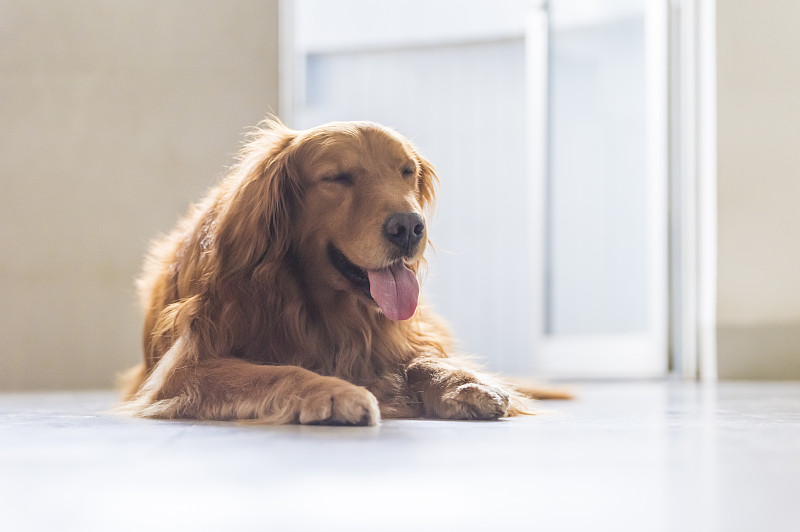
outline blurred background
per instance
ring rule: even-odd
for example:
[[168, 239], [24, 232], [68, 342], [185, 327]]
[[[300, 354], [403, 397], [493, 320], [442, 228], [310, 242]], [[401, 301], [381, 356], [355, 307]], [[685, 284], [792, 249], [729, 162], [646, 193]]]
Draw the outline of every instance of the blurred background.
[[133, 287], [149, 239], [170, 229], [191, 203], [225, 173], [246, 130], [272, 112], [297, 129], [332, 120], [374, 120], [399, 129], [438, 167], [441, 181], [439, 204], [430, 228], [436, 247], [425, 284], [428, 300], [452, 325], [466, 352], [477, 354], [490, 368], [514, 374], [564, 378], [800, 378], [800, 209], [795, 208], [800, 194], [800, 118], [799, 3], [793, 1], [623, 0], [382, 1], [350, 0], [200, 1], [0, 0], [0, 345], [0, 390], [110, 388], [115, 374], [139, 361], [141, 320]]

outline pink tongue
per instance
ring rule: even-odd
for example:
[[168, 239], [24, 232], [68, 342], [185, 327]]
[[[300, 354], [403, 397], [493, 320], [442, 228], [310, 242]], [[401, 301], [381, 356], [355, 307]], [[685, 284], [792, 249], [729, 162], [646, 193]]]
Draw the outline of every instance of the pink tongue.
[[395, 321], [408, 319], [414, 314], [418, 302], [419, 286], [415, 274], [400, 261], [390, 267], [379, 270], [367, 270], [370, 284], [370, 293], [385, 315], [390, 319]]

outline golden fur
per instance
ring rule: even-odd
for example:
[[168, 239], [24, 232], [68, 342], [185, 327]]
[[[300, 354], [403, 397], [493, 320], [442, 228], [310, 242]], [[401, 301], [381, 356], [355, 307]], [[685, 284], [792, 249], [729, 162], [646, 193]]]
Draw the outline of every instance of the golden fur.
[[[153, 244], [138, 285], [145, 314], [143, 363], [125, 374], [123, 410], [142, 417], [262, 421], [276, 423], [375, 424], [382, 417], [434, 417], [456, 419], [490, 419], [525, 412], [524, 397], [453, 356], [450, 335], [429, 309], [421, 305], [408, 321], [391, 321], [332, 265], [326, 250], [332, 244], [360, 268], [383, 268], [396, 260], [381, 230], [387, 215], [394, 212], [428, 213], [432, 205], [437, 178], [432, 167], [407, 140], [391, 130], [366, 121], [333, 123], [304, 131], [292, 131], [276, 120], [268, 120], [250, 137], [231, 172], [196, 205], [169, 235]], [[402, 260], [416, 273], [421, 265], [428, 233], [418, 247]]]

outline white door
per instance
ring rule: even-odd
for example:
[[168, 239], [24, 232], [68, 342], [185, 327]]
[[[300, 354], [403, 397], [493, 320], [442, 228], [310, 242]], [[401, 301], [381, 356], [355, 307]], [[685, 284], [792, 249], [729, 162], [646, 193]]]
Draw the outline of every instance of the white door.
[[[603, 48], [597, 56], [581, 57], [581, 31], [570, 41], [556, 25], [548, 36], [548, 16], [541, 3], [522, 0], [495, 1], [417, 0], [399, 3], [364, 0], [301, 0], [282, 3], [284, 42], [282, 116], [294, 127], [303, 128], [334, 120], [372, 120], [394, 127], [413, 141], [438, 168], [441, 180], [437, 211], [429, 227], [435, 246], [424, 287], [428, 302], [449, 322], [466, 352], [476, 355], [492, 369], [514, 374], [585, 375], [651, 375], [666, 368], [666, 336], [654, 329], [666, 315], [660, 290], [666, 286], [655, 265], [666, 241], [657, 228], [666, 214], [649, 179], [660, 179], [652, 169], [637, 173], [635, 161], [612, 166], [613, 157], [597, 159], [591, 136], [581, 137], [577, 104], [604, 104], [600, 95], [586, 101], [568, 90], [583, 66], [620, 50]], [[620, 108], [631, 116], [608, 141], [611, 146], [634, 139], [634, 144], [619, 147], [618, 157], [655, 161], [655, 154], [637, 154], [639, 144], [646, 144], [641, 133], [644, 110], [649, 103], [633, 109]], [[612, 203], [586, 212], [580, 195], [573, 197], [584, 174], [581, 165], [565, 166], [569, 153], [595, 167], [596, 186], [606, 193], [596, 201]], [[639, 56], [611, 59], [612, 69], [643, 68], [641, 40], [632, 35], [620, 48], [640, 46]], [[608, 213], [623, 212], [637, 231], [617, 231]], [[580, 81], [590, 94], [630, 80], [622, 74], [608, 80], [608, 86]], [[598, 229], [590, 241], [563, 220]], [[610, 279], [619, 252], [633, 261]], [[590, 133], [600, 126], [604, 117], [593, 113], [584, 122]], [[632, 87], [621, 97], [644, 99], [644, 87]], [[581, 290], [587, 306], [571, 304]], [[597, 312], [605, 303], [608, 312]], [[587, 275], [575, 275], [584, 267]]]
[[[548, 375], [600, 377], [661, 377], [667, 373], [667, 200], [668, 196], [667, 135], [667, 2], [649, 2], [645, 0], [556, 1], [550, 3], [547, 117], [547, 160], [543, 190], [544, 310], [536, 356], [538, 371]], [[536, 127], [540, 117], [534, 117], [530, 127]]]

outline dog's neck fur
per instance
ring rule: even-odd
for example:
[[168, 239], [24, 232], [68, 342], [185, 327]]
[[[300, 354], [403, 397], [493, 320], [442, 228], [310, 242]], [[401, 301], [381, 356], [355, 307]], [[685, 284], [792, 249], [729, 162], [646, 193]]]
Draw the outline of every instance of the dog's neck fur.
[[[241, 353], [242, 357], [269, 364], [296, 364], [323, 374], [337, 376], [356, 382], [369, 382], [387, 368], [385, 360], [411, 359], [415, 352], [406, 339], [412, 322], [393, 322], [382, 315], [377, 308], [371, 308], [355, 294], [333, 288], [308, 273], [294, 255], [290, 254], [285, 259], [281, 268], [260, 275], [254, 274], [253, 312], [260, 312], [263, 323], [252, 332], [260, 338], [258, 342], [245, 342], [251, 345], [263, 345], [263, 352]], [[316, 346], [314, 353], [298, 353], [293, 351], [297, 346]], [[302, 307], [295, 302], [303, 302]]]
[[393, 350], [407, 349], [401, 332], [408, 324], [389, 320], [375, 307], [371, 306], [352, 292], [335, 289], [318, 281], [312, 290], [307, 290], [305, 296], [310, 305], [307, 316], [310, 328], [317, 331], [320, 341], [330, 346], [331, 351], [330, 368], [331, 374], [363, 380], [375, 375], [362, 375], [366, 369], [381, 371], [387, 345], [391, 344]]

